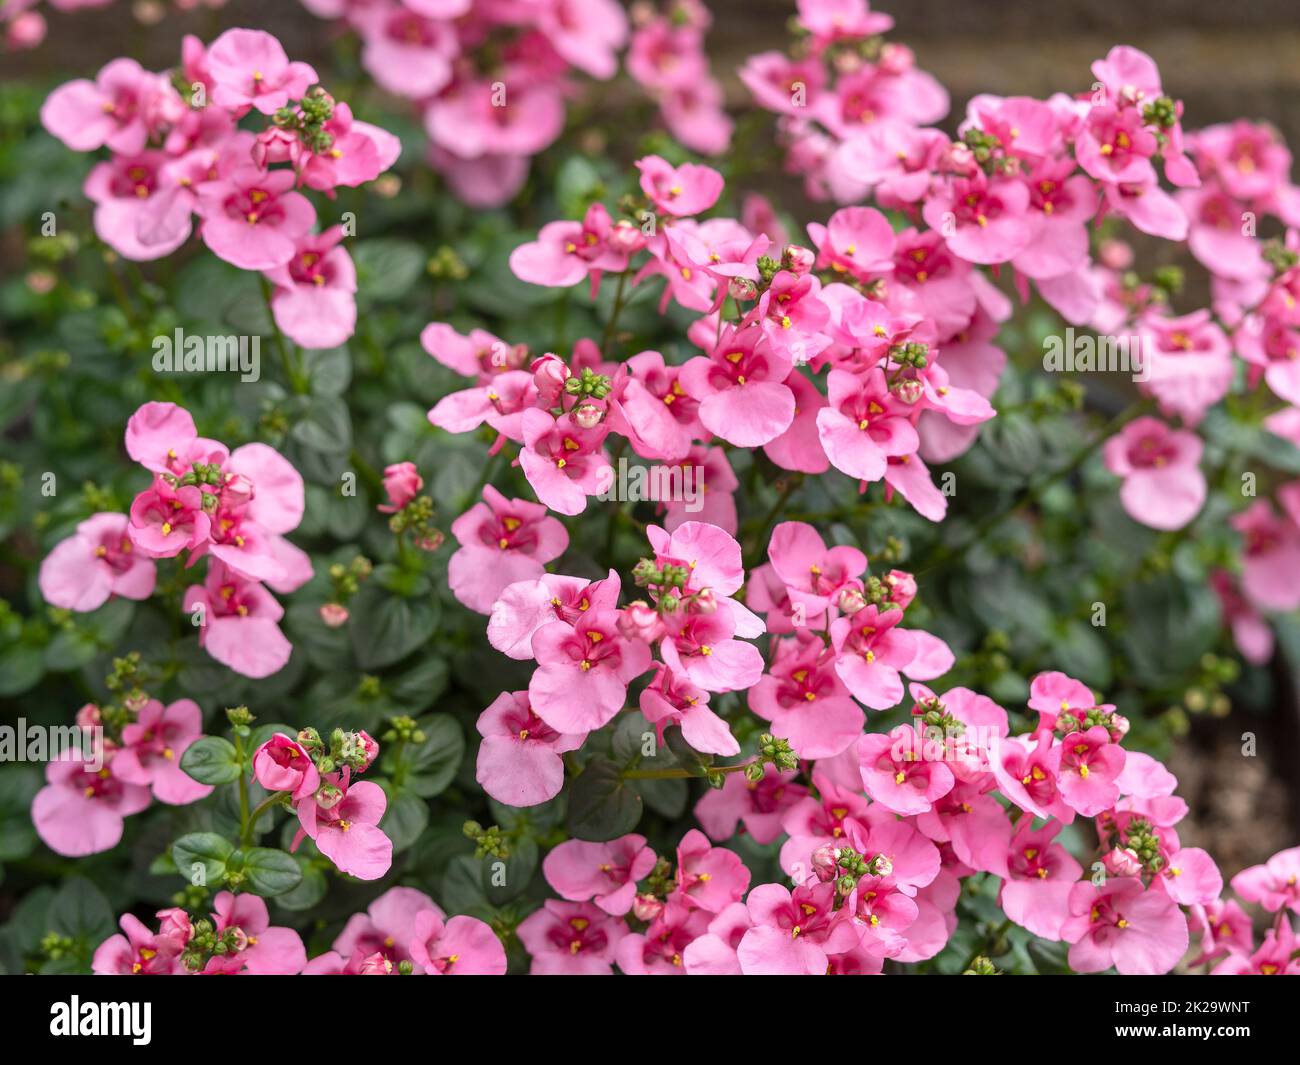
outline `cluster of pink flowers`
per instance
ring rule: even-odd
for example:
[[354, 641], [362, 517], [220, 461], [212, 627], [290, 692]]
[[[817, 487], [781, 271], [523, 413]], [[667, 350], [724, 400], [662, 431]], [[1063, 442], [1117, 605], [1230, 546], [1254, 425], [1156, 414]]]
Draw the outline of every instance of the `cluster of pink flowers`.
[[617, 0], [543, 0], [531, 3], [490, 0], [303, 0], [304, 7], [322, 18], [343, 19], [362, 37], [362, 65], [381, 88], [418, 103], [431, 144], [430, 163], [445, 176], [456, 196], [472, 206], [496, 206], [511, 200], [527, 179], [530, 158], [550, 146], [564, 130], [567, 98], [573, 95], [573, 71], [606, 81], [617, 72], [617, 54], [627, 41], [627, 18]]
[[202, 712], [194, 701], [183, 698], [165, 706], [158, 700], [145, 697], [127, 706], [132, 716], [116, 739], [105, 735], [99, 706], [87, 704], [78, 712], [76, 724], [84, 736], [86, 750], [68, 750], [46, 764], [46, 785], [35, 795], [30, 812], [39, 837], [57, 854], [78, 857], [110, 850], [121, 841], [125, 818], [145, 810], [153, 799], [171, 805], [186, 805], [210, 795], [213, 787], [197, 782], [180, 769], [180, 759], [191, 744], [202, 737]]
[[[164, 74], [148, 72], [130, 58], [112, 60], [93, 81], [81, 79], [60, 86], [46, 100], [40, 113], [45, 129], [76, 151], [110, 150], [111, 158], [94, 166], [83, 189], [95, 205], [94, 230], [103, 241], [128, 260], [151, 261], [170, 255], [190, 237], [197, 217], [200, 237], [216, 256], [242, 269], [262, 273], [274, 286], [271, 307], [279, 329], [305, 348], [328, 348], [342, 343], [354, 332], [356, 276], [340, 225], [317, 230], [317, 209], [298, 189], [304, 186], [332, 196], [334, 188], [364, 185], [389, 168], [400, 154], [400, 142], [385, 130], [354, 119], [350, 108], [318, 87], [316, 73], [308, 64], [289, 61], [280, 42], [264, 31], [232, 28], [206, 48], [196, 37], [185, 37], [179, 70]], [[260, 133], [238, 125], [251, 111], [270, 120]]]
[[733, 123], [722, 107], [723, 90], [712, 74], [704, 46], [704, 35], [711, 23], [711, 15], [700, 0], [669, 0], [666, 12], [658, 13], [648, 1], [632, 5], [633, 27], [626, 62], [628, 73], [658, 104], [660, 116], [672, 137], [690, 150], [706, 155], [720, 155], [730, 146]]
[[189, 412], [171, 403], [145, 403], [129, 420], [125, 434], [126, 452], [152, 474], [152, 484], [135, 497], [128, 515], [98, 514], [80, 524], [75, 534], [55, 547], [42, 563], [39, 582], [43, 597], [55, 606], [78, 611], [94, 610], [114, 594], [134, 599], [146, 599], [154, 589], [156, 560], [188, 552], [187, 567], [210, 555], [206, 581], [187, 588], [182, 607], [198, 624], [200, 644], [218, 661], [247, 677], [264, 678], [286, 664], [293, 648], [278, 626], [284, 610], [269, 591], [287, 595], [309, 581], [313, 571], [310, 557], [284, 537], [302, 521], [305, 491], [302, 477], [284, 457], [266, 444], [250, 443], [231, 451], [219, 442], [200, 437]]
[[258, 749], [253, 756], [253, 777], [269, 791], [287, 793], [301, 824], [289, 850], [295, 851], [306, 837], [312, 840], [319, 851], [344, 873], [362, 880], [376, 880], [388, 872], [392, 862], [392, 840], [377, 826], [387, 808], [387, 793], [377, 784], [352, 778], [365, 772], [378, 756], [379, 746], [364, 730], [338, 737], [338, 758], [324, 746], [314, 730], [306, 729], [296, 738], [278, 732]]
[[[591, 205], [582, 221], [550, 223], [510, 257], [515, 275], [536, 285], [571, 286], [589, 278], [594, 288], [606, 272], [620, 273], [620, 289], [663, 279], [662, 308], [671, 300], [701, 315], [687, 335], [704, 353], [677, 367], [652, 350], [612, 363], [590, 339], [577, 342], [569, 361], [549, 352], [531, 361], [527, 350], [477, 330], [465, 337], [440, 322], [426, 327], [421, 341], [433, 357], [477, 381], [476, 387], [445, 397], [428, 415], [435, 426], [463, 433], [486, 424], [520, 447], [519, 463], [542, 504], [563, 514], [579, 514], [614, 478], [604, 441], [616, 432], [643, 458], [676, 465], [701, 465], [711, 476], [708, 517], [735, 532], [734, 475], [718, 442], [763, 451], [784, 469], [814, 474], [834, 468], [866, 485], [880, 481], [930, 520], [942, 520], [948, 503], [931, 479], [922, 454], [944, 461], [971, 444], [978, 424], [995, 415], [988, 401], [1004, 356], [987, 341], [1009, 305], [982, 277], [914, 229], [896, 235], [880, 211], [846, 207], [809, 231], [815, 249], [788, 244], [774, 258], [769, 236], [728, 218], [693, 219], [716, 204], [724, 184], [718, 172], [695, 163], [676, 167], [653, 155], [637, 162], [646, 207], [639, 219], [614, 220], [600, 203]], [[669, 531], [686, 518], [684, 508], [668, 506]], [[937, 275], [930, 285], [913, 280], [924, 263]], [[827, 369], [827, 396], [808, 375]], [[729, 296], [737, 311], [732, 318], [724, 313]]]
[[172, 908], [158, 912], [159, 930], [155, 933], [130, 913], [120, 918], [122, 933], [111, 936], [95, 952], [92, 971], [101, 975], [180, 975], [205, 974], [238, 975], [504, 975], [507, 959], [501, 942], [488, 924], [470, 916], [448, 916], [425, 894], [410, 887], [394, 887], [373, 901], [365, 913], [352, 915], [330, 951], [309, 960], [302, 940], [293, 929], [271, 926], [265, 901], [254, 895], [220, 892], [214, 899], [211, 919], [193, 920], [184, 909]]
[[[1256, 950], [1249, 919], [1234, 901], [1222, 899], [1223, 879], [1205, 851], [1181, 846], [1174, 827], [1188, 809], [1173, 793], [1175, 780], [1158, 761], [1120, 747], [1128, 723], [1078, 682], [1056, 672], [1035, 677], [1029, 707], [1040, 716], [1033, 733], [1010, 737], [1007, 712], [985, 697], [959, 687], [941, 695], [914, 684], [918, 725], [862, 736], [810, 769], [811, 789], [796, 782], [796, 773], [768, 766], [763, 776], [729, 775], [725, 786], [701, 799], [694, 812], [706, 831], [690, 830], [670, 860], [659, 859], [638, 834], [601, 844], [572, 840], [553, 848], [543, 865], [547, 882], [564, 901], [548, 901], [517, 929], [536, 973], [626, 974], [774, 974], [879, 973], [885, 960], [920, 962], [941, 952], [957, 924], [953, 911], [963, 878], [984, 872], [1002, 880], [998, 901], [1009, 918], [1042, 939], [1069, 943], [1069, 964], [1077, 972], [1164, 973], [1189, 951], [1190, 930], [1203, 938], [1195, 964], [1216, 963], [1215, 972], [1298, 972], [1287, 909], [1300, 914], [1296, 877], [1300, 849], [1287, 851], [1233, 879], [1237, 896], [1278, 914], [1275, 926]], [[779, 860], [795, 886], [756, 884], [738, 854], [721, 845], [741, 827], [765, 845], [785, 836]], [[1076, 818], [1093, 818], [1098, 852], [1090, 877], [1055, 837]], [[834, 697], [833, 681], [807, 675], [816, 699]]]

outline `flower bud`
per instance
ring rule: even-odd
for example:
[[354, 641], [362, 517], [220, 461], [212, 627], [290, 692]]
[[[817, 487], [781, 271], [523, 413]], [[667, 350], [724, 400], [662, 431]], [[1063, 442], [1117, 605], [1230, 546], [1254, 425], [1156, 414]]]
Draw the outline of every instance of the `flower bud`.
[[575, 408], [572, 415], [574, 421], [580, 428], [588, 430], [596, 428], [604, 418], [604, 408], [596, 403], [588, 401], [580, 404]]
[[88, 703], [79, 710], [76, 715], [76, 724], [84, 730], [91, 730], [102, 725], [102, 715], [100, 709], [96, 704]]
[[337, 603], [325, 603], [319, 609], [319, 615], [323, 623], [330, 628], [338, 628], [345, 624], [350, 616], [347, 608]]
[[531, 368], [534, 379], [534, 383], [538, 390], [538, 405], [547, 408], [557, 406], [565, 384], [571, 375], [568, 365], [554, 354], [548, 353], [533, 361]]
[[1114, 712], [1111, 716], [1110, 727], [1113, 742], [1117, 742], [1127, 735], [1131, 727], [1128, 719], [1124, 716]]
[[646, 236], [639, 227], [625, 220], [621, 220], [613, 226], [607, 239], [608, 243], [613, 249], [630, 254], [634, 254], [646, 246]]
[[395, 969], [394, 963], [381, 952], [377, 951], [366, 957], [361, 963], [358, 970], [359, 975], [392, 975]]
[[439, 529], [434, 528], [429, 531], [428, 535], [423, 536], [415, 541], [417, 547], [421, 550], [430, 553], [437, 552], [445, 542], [445, 534]]
[[813, 267], [816, 257], [813, 251], [805, 247], [791, 244], [786, 246], [783, 254], [782, 265], [791, 272], [797, 275], [807, 274]]
[[629, 640], [639, 640], [649, 644], [657, 640], [664, 634], [664, 626], [657, 612], [645, 601], [637, 600], [620, 611], [616, 624], [620, 634]]
[[758, 292], [756, 283], [748, 278], [734, 277], [729, 281], [728, 290], [733, 299], [743, 302], [751, 301], [756, 298]]
[[835, 878], [837, 871], [838, 850], [830, 844], [823, 844], [814, 850], [811, 857], [812, 870], [819, 882], [827, 882]]
[[332, 784], [324, 784], [319, 788], [314, 797], [316, 804], [322, 809], [329, 810], [338, 805], [344, 797], [344, 791]]
[[231, 507], [240, 507], [246, 505], [254, 498], [254, 486], [251, 480], [242, 474], [235, 473], [227, 476], [224, 486], [222, 502]]
[[1111, 239], [1102, 242], [1099, 249], [1099, 258], [1102, 264], [1111, 270], [1120, 271], [1126, 270], [1132, 265], [1134, 256], [1132, 247], [1124, 241]]
[[878, 65], [878, 69], [883, 72], [895, 75], [905, 74], [915, 66], [915, 56], [911, 49], [904, 45], [890, 42], [885, 44], [881, 50]]
[[712, 588], [705, 588], [693, 597], [694, 612], [698, 614], [710, 615], [716, 613], [718, 606], [716, 595]]
[[664, 908], [663, 902], [654, 896], [647, 894], [639, 894], [633, 899], [632, 911], [635, 917], [640, 921], [650, 922], [656, 919]]
[[363, 756], [363, 762], [355, 768], [358, 773], [364, 773], [373, 763], [379, 752], [379, 744], [364, 730], [359, 730], [354, 735], [353, 739]]
[[1103, 866], [1108, 875], [1119, 877], [1129, 877], [1141, 875], [1143, 867], [1138, 855], [1131, 849], [1116, 846], [1107, 853], [1103, 860]]
[[892, 570], [885, 576], [885, 582], [889, 589], [889, 601], [899, 607], [905, 609], [914, 600], [917, 593], [917, 587], [915, 579], [912, 574], [898, 570]]
[[924, 388], [921, 382], [914, 378], [906, 378], [896, 383], [892, 391], [901, 401], [910, 405], [919, 401], [923, 394]]
[[887, 877], [892, 873], [893, 869], [892, 860], [882, 853], [874, 857], [870, 863], [873, 874], [880, 877]]
[[867, 604], [860, 588], [850, 586], [840, 590], [836, 600], [836, 606], [844, 615], [852, 615], [865, 608]]
[[406, 507], [422, 488], [424, 483], [413, 463], [408, 461], [387, 466], [384, 472], [383, 485], [389, 499], [389, 504], [381, 504], [378, 508], [381, 512], [393, 513]]

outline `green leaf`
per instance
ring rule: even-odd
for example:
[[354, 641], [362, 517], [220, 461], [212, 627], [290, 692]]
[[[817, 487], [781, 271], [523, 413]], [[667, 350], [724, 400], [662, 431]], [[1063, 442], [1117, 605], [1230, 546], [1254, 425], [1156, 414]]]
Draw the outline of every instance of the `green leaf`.
[[418, 244], [398, 239], [381, 238], [359, 241], [352, 247], [352, 256], [356, 265], [359, 292], [362, 297], [377, 301], [394, 301], [404, 297], [424, 271], [426, 261], [424, 253]]
[[583, 771], [570, 785], [567, 823], [570, 834], [580, 839], [591, 841], [609, 841], [634, 830], [642, 816], [642, 798], [623, 778], [621, 768], [604, 756], [597, 756], [591, 760]]
[[216, 786], [232, 783], [240, 778], [241, 768], [234, 746], [221, 736], [207, 736], [191, 744], [181, 757], [180, 768], [193, 779], [201, 783]]
[[303, 874], [298, 862], [293, 856], [281, 850], [268, 848], [252, 848], [244, 852], [243, 869], [254, 893], [266, 897], [276, 897], [293, 890], [302, 882]]
[[413, 792], [403, 788], [395, 789], [386, 781], [381, 785], [389, 795], [389, 802], [381, 823], [382, 830], [392, 839], [394, 852], [399, 852], [408, 848], [417, 840], [428, 824], [429, 808], [425, 800]]
[[51, 903], [47, 918], [50, 930], [93, 949], [114, 932], [116, 922], [111, 906], [96, 886], [84, 878], [73, 876], [64, 881]]
[[227, 870], [227, 862], [234, 850], [233, 845], [222, 836], [211, 832], [197, 832], [184, 835], [173, 844], [172, 857], [180, 874], [193, 882], [195, 874], [202, 870], [203, 885], [218, 885]]
[[539, 849], [537, 843], [532, 837], [524, 836], [510, 842], [508, 857], [504, 860], [488, 856], [483, 859], [482, 879], [484, 891], [489, 901], [496, 906], [501, 906], [522, 894], [527, 888], [537, 868], [539, 860]]
[[424, 742], [402, 752], [402, 758], [407, 770], [403, 782], [406, 789], [425, 798], [431, 798], [441, 793], [454, 779], [465, 752], [465, 741], [460, 726], [454, 718], [447, 714], [436, 714], [417, 720], [417, 727], [426, 734]]
[[309, 858], [302, 856], [293, 856], [301, 874], [301, 880], [294, 888], [276, 897], [276, 902], [278, 906], [288, 910], [301, 911], [313, 909], [325, 896], [328, 889], [328, 883], [322, 870], [316, 867]]
[[335, 348], [306, 351], [304, 355], [311, 391], [316, 396], [342, 396], [347, 390], [352, 378], [352, 366], [349, 350], [345, 345]]
[[333, 454], [349, 451], [352, 439], [351, 420], [347, 404], [337, 396], [323, 395], [312, 399], [290, 433], [293, 439], [311, 450]]
[[434, 634], [438, 621], [438, 609], [430, 598], [410, 599], [393, 595], [372, 580], [364, 585], [353, 601], [348, 629], [358, 666], [365, 670], [372, 670], [393, 664], [427, 641]]

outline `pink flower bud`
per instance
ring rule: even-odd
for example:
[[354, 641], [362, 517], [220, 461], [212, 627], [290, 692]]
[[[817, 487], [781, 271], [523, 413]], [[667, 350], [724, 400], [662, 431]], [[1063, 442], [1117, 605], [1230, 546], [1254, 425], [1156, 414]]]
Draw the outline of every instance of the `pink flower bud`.
[[76, 715], [76, 724], [85, 730], [91, 730], [102, 725], [102, 717], [100, 709], [96, 704], [88, 703], [79, 710]]
[[632, 907], [632, 911], [636, 919], [647, 922], [651, 922], [663, 911], [664, 903], [653, 895], [644, 894], [635, 896]]
[[548, 353], [535, 360], [530, 367], [539, 394], [538, 405], [542, 407], [552, 407], [558, 404], [565, 382], [571, 375], [571, 371], [565, 362], [553, 354]]
[[908, 378], [898, 382], [893, 389], [894, 394], [902, 401], [910, 405], [919, 401], [924, 392], [924, 387], [920, 381], [914, 378]]
[[604, 408], [595, 402], [585, 401], [577, 406], [572, 413], [573, 420], [580, 428], [590, 430], [599, 425], [605, 414]]
[[915, 62], [915, 56], [911, 49], [904, 45], [895, 43], [888, 43], [883, 46], [879, 59], [878, 69], [883, 72], [896, 75], [904, 74], [913, 69]]
[[241, 474], [229, 474], [226, 479], [223, 490], [223, 502], [230, 507], [240, 507], [245, 505], [253, 499], [254, 493], [254, 486], [252, 480]]
[[395, 967], [392, 961], [381, 952], [377, 951], [363, 959], [358, 969], [358, 975], [392, 975]]
[[889, 601], [904, 610], [914, 599], [917, 593], [917, 585], [913, 575], [904, 571], [892, 570], [884, 578], [885, 582], [889, 589]]
[[743, 302], [751, 301], [757, 297], [757, 286], [751, 279], [740, 277], [735, 277], [730, 280], [728, 287], [729, 293], [733, 299]]
[[865, 608], [867, 602], [860, 589], [856, 587], [846, 587], [839, 592], [836, 602], [837, 607], [844, 615], [852, 615]]
[[336, 786], [331, 784], [323, 784], [314, 795], [314, 800], [320, 809], [330, 810], [339, 804], [344, 797], [344, 792]]
[[1123, 848], [1116, 846], [1106, 854], [1103, 860], [1103, 866], [1108, 875], [1119, 877], [1127, 877], [1138, 876], [1142, 871], [1142, 864], [1135, 852], [1129, 848]]
[[1134, 256], [1132, 247], [1124, 241], [1111, 239], [1102, 242], [1099, 249], [1099, 258], [1102, 264], [1112, 270], [1120, 271], [1128, 269], [1132, 264]]
[[635, 601], [621, 611], [616, 624], [620, 634], [629, 640], [638, 640], [648, 643], [656, 641], [663, 635], [664, 627], [661, 619], [656, 611], [646, 601]]
[[824, 883], [834, 879], [838, 870], [838, 849], [829, 844], [824, 844], [815, 849], [811, 857], [812, 870], [819, 881]]
[[613, 226], [607, 239], [608, 243], [614, 250], [634, 254], [644, 248], [647, 242], [645, 235], [639, 227], [625, 220], [618, 222]]
[[296, 164], [302, 153], [302, 143], [293, 132], [270, 125], [257, 136], [252, 149], [252, 157], [257, 166], [264, 168], [270, 164], [289, 162]]
[[1129, 732], [1131, 725], [1129, 720], [1124, 716], [1114, 712], [1111, 716], [1111, 725], [1110, 729], [1113, 742], [1118, 742], [1124, 738]]
[[696, 595], [693, 600], [693, 613], [709, 615], [716, 613], [718, 607], [717, 596], [711, 588], [705, 588]]
[[892, 860], [884, 854], [880, 854], [875, 857], [872, 862], [872, 867], [876, 876], [885, 877], [890, 876], [893, 870]]
[[45, 37], [47, 27], [44, 18], [38, 13], [29, 11], [20, 14], [11, 21], [6, 32], [6, 45], [15, 51], [31, 49], [39, 45]]
[[182, 908], [169, 908], [158, 912], [157, 916], [160, 920], [159, 937], [167, 939], [174, 943], [178, 951], [184, 947], [193, 936], [193, 927], [188, 915]]
[[423, 486], [423, 481], [413, 463], [408, 461], [387, 466], [384, 473], [383, 484], [389, 499], [389, 504], [377, 506], [380, 512], [393, 513], [402, 509], [411, 502]]
[[236, 953], [246, 950], [249, 944], [249, 938], [242, 928], [236, 926], [226, 930], [226, 935], [229, 939]]
[[373, 763], [379, 752], [379, 744], [364, 730], [360, 730], [355, 733], [356, 742], [364, 752], [364, 761], [356, 771], [363, 774]]
[[815, 253], [806, 247], [791, 244], [786, 246], [783, 256], [783, 263], [793, 274], [800, 275], [808, 273], [813, 267], [815, 260]]
[[330, 628], [338, 628], [345, 624], [350, 616], [347, 607], [337, 603], [325, 603], [319, 609], [319, 615], [323, 623]]
[[430, 553], [435, 552], [442, 546], [445, 541], [445, 535], [441, 530], [433, 529], [428, 536], [422, 537], [416, 541], [416, 545], [419, 549]]

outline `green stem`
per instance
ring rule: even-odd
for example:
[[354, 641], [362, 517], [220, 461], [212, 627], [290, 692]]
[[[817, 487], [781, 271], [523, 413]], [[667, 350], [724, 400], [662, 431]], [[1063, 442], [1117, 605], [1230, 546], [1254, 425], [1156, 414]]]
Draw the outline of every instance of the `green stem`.
[[763, 553], [764, 544], [772, 526], [789, 498], [802, 482], [802, 474], [792, 474], [786, 479], [785, 484], [778, 497], [763, 519], [752, 545], [750, 553], [750, 561], [746, 563], [746, 569], [752, 568], [757, 563], [757, 559]]
[[[287, 790], [274, 793], [257, 806], [248, 817], [244, 826], [241, 831], [241, 841], [244, 848], [252, 845], [254, 841], [253, 831], [260, 816], [273, 807], [281, 803], [285, 796], [290, 795]], [[243, 820], [243, 812], [241, 809], [241, 820]]]
[[309, 383], [305, 374], [299, 372], [289, 346], [275, 319], [272, 304], [273, 294], [271, 284], [265, 276], [259, 274], [259, 282], [276, 343], [281, 364], [288, 384], [294, 392], [301, 395], [307, 393]]
[[[683, 768], [671, 768], [654, 770], [626, 770], [621, 775], [623, 779], [643, 779], [648, 780], [690, 778], [699, 774]], [[710, 768], [709, 773], [726, 774], [745, 770], [753, 761], [730, 766]]]
[[240, 835], [243, 846], [247, 846], [251, 844], [249, 809], [248, 778], [245, 774], [245, 752], [242, 738], [239, 733], [234, 732], [234, 743], [239, 771]]
[[610, 360], [609, 346], [612, 339], [617, 322], [625, 305], [625, 292], [628, 276], [628, 272], [620, 274], [611, 315], [607, 323], [601, 338], [600, 347], [602, 355], [606, 360]]

